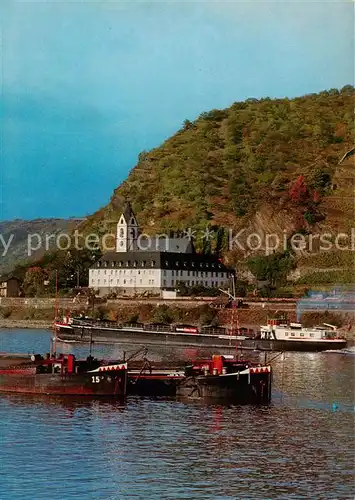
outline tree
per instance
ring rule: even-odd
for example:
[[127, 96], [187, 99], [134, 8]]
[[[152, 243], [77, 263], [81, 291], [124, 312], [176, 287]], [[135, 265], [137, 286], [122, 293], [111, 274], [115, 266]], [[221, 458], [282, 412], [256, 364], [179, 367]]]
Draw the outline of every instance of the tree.
[[44, 293], [45, 286], [45, 282], [48, 277], [47, 273], [40, 267], [30, 267], [27, 271], [25, 275], [24, 283], [23, 284], [25, 295], [30, 296], [36, 296], [40, 295]]
[[308, 197], [308, 190], [306, 185], [305, 180], [303, 175], [300, 175], [293, 183], [290, 188], [289, 193], [291, 200], [298, 204], [302, 203], [306, 201]]
[[293, 259], [289, 252], [276, 253], [268, 256], [258, 256], [248, 260], [247, 264], [249, 269], [258, 280], [263, 281], [268, 281], [271, 286], [279, 286], [285, 282], [288, 274], [293, 269], [295, 264]]

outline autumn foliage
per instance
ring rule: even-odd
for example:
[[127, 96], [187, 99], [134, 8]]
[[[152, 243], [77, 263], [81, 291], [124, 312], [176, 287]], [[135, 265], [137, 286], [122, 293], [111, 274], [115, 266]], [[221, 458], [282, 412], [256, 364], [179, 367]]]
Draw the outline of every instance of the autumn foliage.
[[309, 196], [308, 188], [307, 188], [304, 177], [303, 175], [300, 175], [292, 184], [289, 191], [289, 194], [292, 201], [299, 204], [307, 201]]

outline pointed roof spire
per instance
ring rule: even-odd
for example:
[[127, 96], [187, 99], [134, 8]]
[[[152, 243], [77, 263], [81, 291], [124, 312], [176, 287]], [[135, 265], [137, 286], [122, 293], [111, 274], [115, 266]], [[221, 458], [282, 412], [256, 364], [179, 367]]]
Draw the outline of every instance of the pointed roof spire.
[[129, 223], [132, 217], [136, 220], [136, 218], [131, 205], [130, 201], [126, 201], [123, 212], [123, 214], [122, 214], [127, 224], [128, 223]]

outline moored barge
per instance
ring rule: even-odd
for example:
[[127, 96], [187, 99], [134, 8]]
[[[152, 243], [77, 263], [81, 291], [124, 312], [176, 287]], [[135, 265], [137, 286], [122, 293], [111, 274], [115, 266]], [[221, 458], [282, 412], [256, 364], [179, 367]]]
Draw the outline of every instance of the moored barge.
[[58, 356], [48, 356], [44, 358], [39, 355], [33, 355], [30, 361], [26, 360], [20, 363], [15, 362], [0, 369], [0, 392], [28, 394], [65, 396], [118, 397], [122, 398], [126, 395], [127, 379], [127, 363], [104, 364], [90, 356], [84, 360], [79, 360], [72, 354], [62, 354]]
[[127, 393], [142, 396], [176, 396], [180, 399], [223, 401], [244, 404], [248, 403], [257, 404], [267, 404], [271, 401], [272, 370], [270, 364], [256, 364], [246, 360], [238, 359], [233, 356], [212, 355], [212, 358], [195, 361], [184, 366], [178, 365], [164, 368], [160, 363], [151, 364], [145, 360], [142, 365], [129, 363]]

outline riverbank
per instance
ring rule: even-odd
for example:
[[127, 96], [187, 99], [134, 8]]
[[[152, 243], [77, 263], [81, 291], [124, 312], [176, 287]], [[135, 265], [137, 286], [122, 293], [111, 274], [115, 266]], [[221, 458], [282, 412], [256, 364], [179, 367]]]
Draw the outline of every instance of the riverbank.
[[53, 321], [43, 320], [27, 320], [5, 319], [0, 319], [0, 328], [13, 329], [51, 329], [53, 325]]

